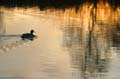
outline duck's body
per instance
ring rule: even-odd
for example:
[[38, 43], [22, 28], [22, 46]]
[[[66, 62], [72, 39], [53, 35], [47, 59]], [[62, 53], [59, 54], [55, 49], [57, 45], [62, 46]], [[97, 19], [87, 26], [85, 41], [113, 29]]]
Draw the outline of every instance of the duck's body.
[[29, 33], [22, 34], [21, 37], [23, 40], [28, 39], [28, 40], [32, 40], [37, 36], [33, 34], [34, 32], [34, 30], [30, 30], [32, 31]]

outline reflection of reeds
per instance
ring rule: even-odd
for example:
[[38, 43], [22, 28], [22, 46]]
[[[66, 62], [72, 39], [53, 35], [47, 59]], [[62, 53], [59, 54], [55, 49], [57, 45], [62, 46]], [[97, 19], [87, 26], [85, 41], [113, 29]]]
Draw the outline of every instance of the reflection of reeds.
[[[108, 47], [104, 44], [103, 43], [103, 47], [100, 46], [102, 45], [98, 42], [104, 43], [103, 42], [106, 43], [107, 43], [106, 41], [109, 38], [105, 37], [107, 38], [102, 38], [102, 36], [102, 35], [100, 35], [99, 36], [102, 40], [99, 39], [97, 34], [97, 33], [96, 29], [97, 31], [99, 28], [99, 31], [103, 34], [102, 32], [105, 30], [100, 30], [101, 27], [102, 28], [107, 28], [105, 27], [99, 26], [97, 23], [97, 11], [98, 11], [96, 6], [97, 6], [98, 5], [92, 6], [94, 8], [91, 8], [88, 14], [89, 16], [89, 18], [84, 18], [88, 20], [85, 21], [87, 21], [85, 25], [81, 27], [82, 26], [76, 26], [74, 22], [73, 24], [72, 22], [68, 20], [68, 22], [72, 23], [72, 25], [66, 24], [69, 26], [66, 26], [64, 32], [65, 32], [64, 41], [64, 46], [66, 46], [71, 55], [71, 60], [73, 61], [71, 61], [73, 65], [73, 67], [78, 69], [82, 72], [81, 74], [83, 79], [86, 79], [93, 78], [97, 75], [99, 77], [103, 76], [100, 74], [105, 73], [107, 72], [107, 63], [108, 63], [106, 52], [107, 54]], [[86, 32], [88, 33], [84, 33], [84, 30], [84, 29], [88, 31], [85, 31]], [[74, 29], [82, 29], [80, 30], [78, 31]], [[109, 32], [106, 32], [105, 36], [107, 36], [107, 33]], [[105, 41], [102, 41], [103, 40], [106, 39]], [[104, 57], [101, 56], [104, 55]], [[79, 41], [76, 41], [77, 40]]]
[[[82, 30], [77, 31], [77, 29], [82, 29], [79, 27], [80, 28], [76, 27], [66, 27], [64, 31], [65, 31], [64, 42], [64, 46], [67, 47], [69, 52], [70, 52], [71, 59], [72, 65], [73, 63], [73, 68], [75, 68], [79, 69], [82, 73], [81, 75], [83, 76], [83, 79], [88, 79], [86, 78], [89, 74], [89, 77], [95, 76], [95, 74], [96, 74], [100, 73], [98, 74], [106, 73], [107, 71], [107, 59], [106, 54], [104, 58], [101, 58], [101, 51], [102, 53], [103, 51], [98, 48], [100, 47], [96, 38], [93, 34], [94, 33], [88, 34], [88, 37], [92, 36], [91, 37], [91, 38], [92, 39], [88, 38], [86, 42], [88, 42], [89, 39], [90, 44], [86, 43], [87, 45], [87, 47], [84, 47], [84, 44], [86, 44], [82, 42], [82, 38], [81, 34], [82, 36], [81, 32]], [[108, 53], [106, 52], [104, 52], [104, 53]]]
[[112, 46], [114, 47], [118, 47], [119, 49], [120, 45], [120, 24], [118, 22], [112, 30], [111, 34]]

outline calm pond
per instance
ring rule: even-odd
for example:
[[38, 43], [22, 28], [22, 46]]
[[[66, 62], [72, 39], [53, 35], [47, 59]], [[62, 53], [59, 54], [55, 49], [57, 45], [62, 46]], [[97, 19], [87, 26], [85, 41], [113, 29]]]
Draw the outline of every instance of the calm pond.
[[[101, 3], [96, 11], [91, 12], [92, 9], [90, 5], [85, 5], [76, 13], [75, 9], [73, 8], [63, 10], [59, 10], [49, 9], [44, 11], [40, 11], [37, 7], [25, 9], [21, 8], [9, 8], [9, 9], [1, 7], [0, 10], [0, 79], [119, 79], [120, 77], [120, 22], [119, 24], [120, 18], [120, 9], [112, 10], [108, 4], [104, 5], [104, 7]], [[31, 29], [35, 29], [35, 34], [38, 37], [32, 41], [27, 40], [23, 40], [20, 38], [21, 34], [29, 32]], [[97, 13], [95, 17], [95, 12]]]

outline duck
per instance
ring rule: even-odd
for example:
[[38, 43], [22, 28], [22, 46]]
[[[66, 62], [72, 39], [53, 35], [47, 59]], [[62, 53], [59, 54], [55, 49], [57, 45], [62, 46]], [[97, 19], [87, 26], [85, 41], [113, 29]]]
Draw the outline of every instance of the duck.
[[32, 40], [37, 36], [33, 34], [36, 32], [32, 29], [31, 31], [30, 29], [30, 33], [25, 33], [21, 35], [22, 40], [29, 39], [27, 40]]

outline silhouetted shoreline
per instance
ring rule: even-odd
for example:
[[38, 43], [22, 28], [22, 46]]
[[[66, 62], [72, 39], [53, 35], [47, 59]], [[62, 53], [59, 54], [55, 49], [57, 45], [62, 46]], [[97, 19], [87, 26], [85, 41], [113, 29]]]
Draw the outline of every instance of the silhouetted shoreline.
[[[42, 10], [49, 8], [62, 9], [73, 7], [75, 7], [77, 11], [80, 7], [81, 6], [85, 3], [90, 3], [91, 5], [91, 3], [95, 4], [99, 3], [100, 0], [0, 0], [0, 6], [8, 7], [12, 8], [10, 7], [32, 7], [36, 6], [40, 8]], [[114, 9], [120, 6], [120, 1], [118, 0], [104, 0], [101, 2], [105, 3], [108, 2], [111, 6], [113, 9]]]

